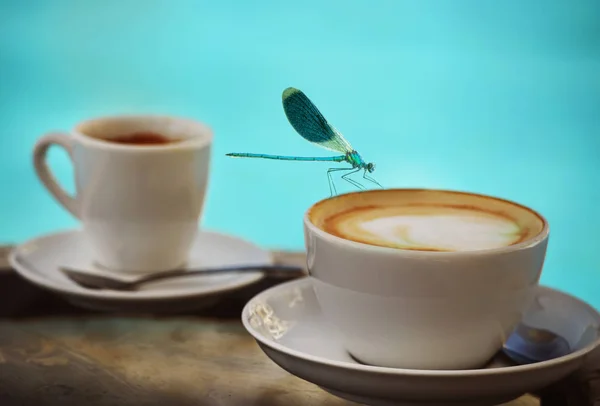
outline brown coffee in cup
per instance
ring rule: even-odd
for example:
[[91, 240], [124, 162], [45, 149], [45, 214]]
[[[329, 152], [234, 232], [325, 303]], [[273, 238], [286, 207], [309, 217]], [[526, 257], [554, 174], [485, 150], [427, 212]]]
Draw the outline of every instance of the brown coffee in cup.
[[102, 138], [104, 141], [113, 142], [121, 144], [138, 145], [163, 145], [178, 142], [182, 140], [175, 138], [170, 138], [157, 133], [152, 132], [148, 131], [141, 131], [132, 133], [114, 136], [108, 138]]

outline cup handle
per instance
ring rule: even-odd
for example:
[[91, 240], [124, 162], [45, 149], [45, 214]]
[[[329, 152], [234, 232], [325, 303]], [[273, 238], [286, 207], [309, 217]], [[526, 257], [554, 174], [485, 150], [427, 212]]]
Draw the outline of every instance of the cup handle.
[[46, 160], [48, 150], [53, 145], [57, 145], [64, 148], [73, 162], [73, 141], [71, 137], [64, 133], [51, 133], [44, 136], [37, 141], [34, 148], [34, 154], [33, 158], [35, 171], [40, 180], [57, 201], [61, 203], [74, 217], [79, 218], [79, 204], [76, 197], [71, 196], [60, 186], [51, 172]]

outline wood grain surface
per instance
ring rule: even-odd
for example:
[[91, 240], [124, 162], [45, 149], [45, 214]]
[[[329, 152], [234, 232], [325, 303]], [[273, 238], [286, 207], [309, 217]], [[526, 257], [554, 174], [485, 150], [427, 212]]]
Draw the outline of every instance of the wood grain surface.
[[[239, 319], [241, 308], [253, 295], [275, 283], [267, 280], [223, 298], [219, 304], [200, 313], [165, 316], [92, 313], [72, 307], [56, 296], [33, 287], [11, 273], [1, 273], [0, 279], [0, 406], [54, 405], [69, 406], [169, 405], [196, 406], [256, 406], [352, 405], [325, 392], [316, 386], [292, 376], [269, 360], [245, 331]], [[511, 406], [594, 406], [591, 373], [583, 371], [579, 374], [545, 391], [541, 403], [538, 397], [528, 395], [507, 404]], [[304, 254], [276, 253], [277, 262], [304, 264]]]
[[[38, 405], [42, 404], [107, 406], [122, 405], [186, 405], [269, 406], [340, 405], [351, 404], [326, 393], [317, 387], [292, 376], [268, 360], [244, 331], [237, 320], [213, 321], [191, 317], [178, 317], [167, 320], [160, 320], [121, 317], [88, 319], [66, 318], [0, 323], [0, 405]], [[527, 406], [538, 404], [525, 398], [509, 404], [516, 406]]]

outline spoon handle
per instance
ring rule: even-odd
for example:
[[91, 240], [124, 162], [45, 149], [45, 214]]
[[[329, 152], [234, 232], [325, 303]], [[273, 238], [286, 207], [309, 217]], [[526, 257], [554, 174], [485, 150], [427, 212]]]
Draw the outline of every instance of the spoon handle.
[[183, 269], [178, 269], [155, 273], [140, 278], [135, 281], [136, 285], [153, 281], [172, 278], [181, 276], [217, 274], [253, 272], [264, 272], [266, 276], [278, 278], [293, 278], [307, 275], [304, 268], [296, 266], [280, 265], [246, 265], [244, 266], [237, 266], [210, 268], [193, 270]]

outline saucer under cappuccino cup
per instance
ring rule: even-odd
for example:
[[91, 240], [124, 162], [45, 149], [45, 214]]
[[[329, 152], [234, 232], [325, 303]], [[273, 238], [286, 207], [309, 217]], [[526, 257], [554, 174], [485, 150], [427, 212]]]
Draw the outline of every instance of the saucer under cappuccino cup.
[[[37, 141], [34, 151], [34, 165], [39, 178], [56, 200], [82, 223], [84, 233], [97, 265], [111, 270], [134, 273], [145, 273], [173, 269], [185, 264], [191, 245], [197, 233], [199, 220], [203, 208], [208, 180], [212, 132], [205, 124], [186, 119], [164, 116], [143, 115], [105, 117], [82, 122], [68, 133], [49, 133]], [[73, 162], [77, 192], [72, 197], [58, 185], [46, 163], [47, 151], [54, 144], [65, 149]]]
[[478, 194], [439, 190], [411, 189], [388, 189], [339, 195], [316, 203], [305, 213], [304, 226], [309, 268], [317, 298], [325, 316], [341, 332], [346, 350], [358, 361], [371, 365], [413, 369], [467, 369], [481, 367], [499, 351], [532, 299], [542, 271], [549, 232], [548, 222], [536, 211], [514, 202]]

